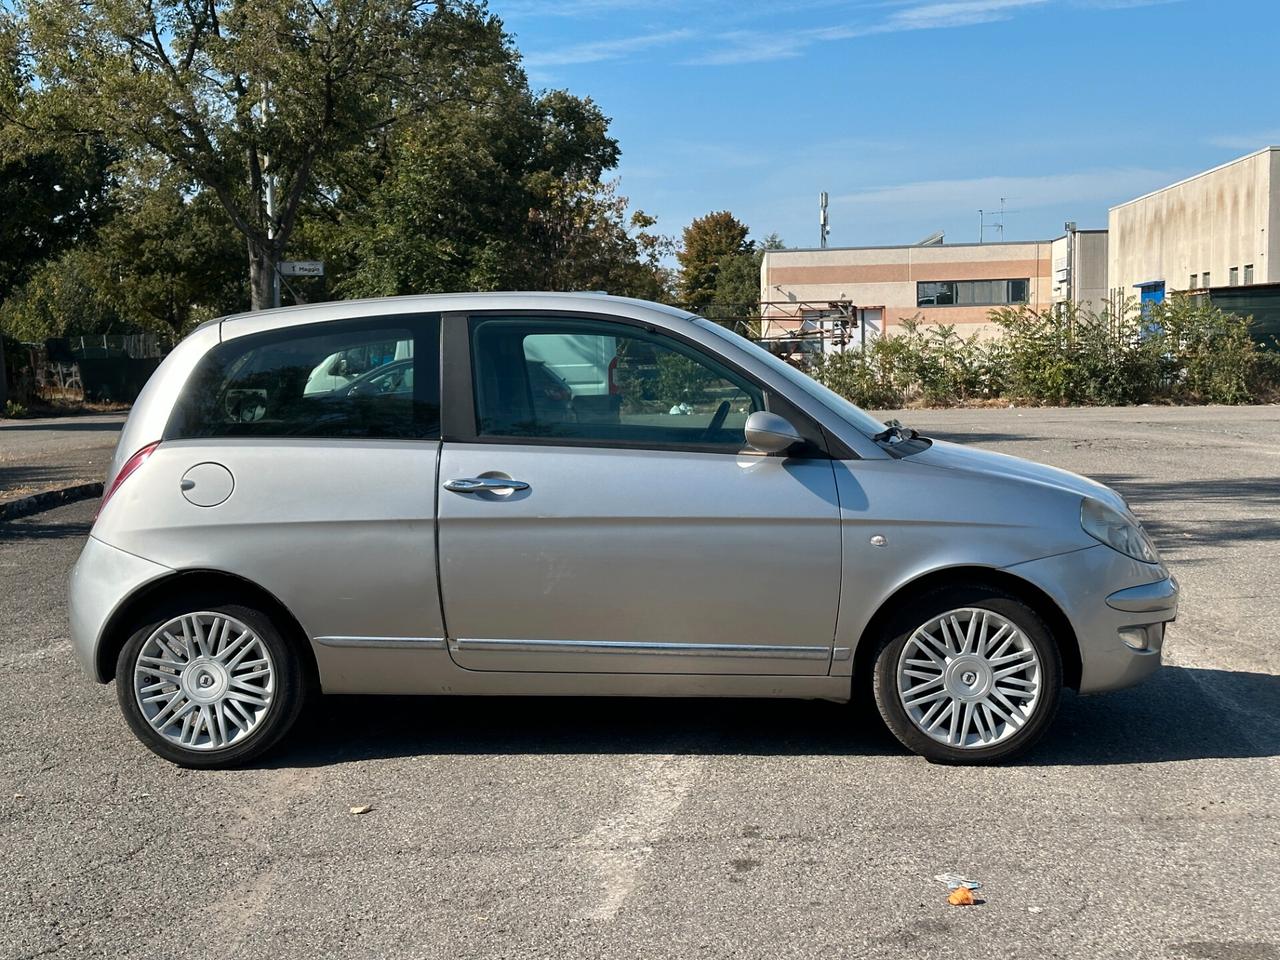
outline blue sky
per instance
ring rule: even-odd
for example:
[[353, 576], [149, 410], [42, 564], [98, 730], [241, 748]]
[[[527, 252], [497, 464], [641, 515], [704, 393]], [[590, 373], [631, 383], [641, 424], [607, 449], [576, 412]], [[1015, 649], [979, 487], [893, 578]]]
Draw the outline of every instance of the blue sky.
[[1008, 197], [1005, 234], [1008, 240], [1057, 236], [1068, 218], [1085, 227], [1105, 227], [1108, 206], [1280, 140], [1279, 0], [704, 0], [490, 0], [515, 36], [535, 88], [563, 88], [594, 98], [611, 118], [622, 148], [621, 187], [633, 204], [659, 217], [660, 230], [673, 235], [695, 215], [728, 208], [750, 225], [756, 237], [777, 231], [789, 247], [817, 245], [817, 193], [829, 191], [832, 246], [914, 242], [941, 228], [950, 242], [977, 241], [979, 207], [994, 211]]

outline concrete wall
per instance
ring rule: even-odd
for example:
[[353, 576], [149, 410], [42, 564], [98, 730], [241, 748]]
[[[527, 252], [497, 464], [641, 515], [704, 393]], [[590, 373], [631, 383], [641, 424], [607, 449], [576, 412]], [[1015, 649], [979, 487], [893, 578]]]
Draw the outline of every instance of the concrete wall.
[[1101, 312], [1106, 305], [1108, 294], [1108, 260], [1109, 238], [1106, 230], [1077, 230], [1072, 236], [1065, 235], [1052, 241], [1053, 290], [1052, 299], [1054, 304], [1073, 302], [1084, 311]]
[[918, 317], [925, 323], [955, 324], [962, 335], [996, 330], [989, 322], [990, 306], [917, 306], [917, 282], [936, 280], [1028, 279], [1030, 306], [1040, 308], [1052, 303], [1051, 244], [1047, 241], [1036, 242], [766, 251], [761, 265], [761, 291], [766, 335], [778, 334], [797, 323], [783, 317], [801, 304], [846, 300], [862, 308], [883, 307], [886, 332], [892, 334], [903, 319]]
[[1230, 268], [1237, 267], [1241, 284], [1244, 280], [1244, 266], [1253, 264], [1253, 283], [1280, 281], [1280, 202], [1276, 192], [1280, 187], [1280, 148], [1269, 147], [1171, 186], [1112, 208], [1109, 213], [1109, 283], [1114, 295], [1137, 297], [1137, 284], [1163, 280], [1167, 291], [1188, 290], [1192, 273], [1197, 276], [1197, 286], [1204, 286], [1202, 275], [1208, 270], [1212, 286], [1227, 286]]

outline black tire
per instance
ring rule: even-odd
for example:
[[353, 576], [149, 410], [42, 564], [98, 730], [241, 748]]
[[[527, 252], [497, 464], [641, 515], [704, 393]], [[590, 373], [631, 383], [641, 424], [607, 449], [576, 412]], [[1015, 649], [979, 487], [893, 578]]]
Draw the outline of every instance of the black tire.
[[[294, 725], [308, 698], [309, 684], [297, 651], [267, 614], [223, 595], [195, 594], [170, 600], [153, 607], [143, 616], [118, 656], [115, 675], [118, 700], [124, 717], [135, 736], [155, 754], [180, 766], [191, 768], [227, 768], [245, 764], [275, 747]], [[252, 629], [269, 653], [274, 672], [272, 696], [260, 719], [244, 734], [225, 747], [199, 750], [181, 746], [157, 732], [147, 720], [134, 689], [135, 666], [149, 638], [162, 626], [173, 619], [194, 612], [222, 614], [240, 621]]]
[[[901, 612], [890, 619], [878, 643], [872, 676], [873, 697], [880, 716], [889, 730], [904, 747], [934, 763], [961, 765], [983, 765], [1006, 761], [1028, 750], [1041, 738], [1054, 719], [1061, 698], [1062, 668], [1059, 646], [1043, 619], [1020, 599], [1000, 589], [981, 584], [938, 588], [903, 604]], [[947, 612], [962, 608], [989, 610], [1009, 620], [1029, 641], [1040, 661], [1039, 698], [1028, 720], [1015, 732], [986, 747], [962, 747], [941, 743], [920, 729], [910, 717], [898, 691], [897, 668], [904, 649], [916, 629]]]

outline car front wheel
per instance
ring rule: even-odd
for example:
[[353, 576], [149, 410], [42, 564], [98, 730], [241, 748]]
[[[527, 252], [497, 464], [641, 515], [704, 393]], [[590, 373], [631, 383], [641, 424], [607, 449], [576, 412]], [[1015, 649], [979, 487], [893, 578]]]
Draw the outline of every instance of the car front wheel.
[[285, 735], [301, 711], [305, 682], [297, 655], [266, 614], [244, 605], [203, 598], [157, 608], [132, 635], [120, 652], [116, 672], [117, 694], [124, 716], [137, 737], [157, 755], [188, 767], [222, 767], [245, 763], [270, 749]]
[[888, 728], [903, 745], [934, 763], [981, 764], [1005, 760], [1030, 748], [1043, 734], [1056, 714], [1062, 685], [1061, 655], [1052, 634], [1036, 612], [1016, 597], [994, 588], [978, 585], [939, 589], [907, 604], [882, 637], [874, 665], [873, 689], [877, 707]]

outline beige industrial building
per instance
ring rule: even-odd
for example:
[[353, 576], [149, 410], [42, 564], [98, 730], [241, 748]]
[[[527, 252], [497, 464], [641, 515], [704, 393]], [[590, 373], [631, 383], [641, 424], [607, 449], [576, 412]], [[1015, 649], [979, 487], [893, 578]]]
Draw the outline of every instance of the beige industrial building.
[[1044, 310], [1058, 303], [1106, 296], [1106, 232], [1072, 230], [1059, 240], [959, 244], [927, 243], [922, 245], [765, 251], [761, 268], [762, 334], [767, 338], [783, 337], [801, 330], [833, 332], [848, 318], [847, 342], [852, 345], [900, 327], [904, 319], [916, 319], [925, 324], [952, 324], [961, 335], [995, 332], [989, 313], [998, 306], [1023, 305]]
[[1112, 297], [1161, 301], [1167, 292], [1280, 282], [1280, 147], [1269, 147], [1110, 209], [1108, 282]]
[[[1280, 292], [1280, 146], [1266, 148], [1110, 209], [1108, 230], [1080, 230], [1071, 222], [1057, 239], [1020, 242], [944, 244], [940, 234], [919, 245], [765, 251], [761, 268], [762, 335], [785, 340], [807, 334], [805, 349], [844, 349], [901, 327], [903, 320], [914, 318], [926, 324], [952, 324], [961, 335], [997, 333], [989, 314], [994, 307], [1022, 304], [1038, 311], [1070, 304], [1098, 313], [1123, 300], [1161, 301], [1167, 293], [1197, 290], [1259, 320], [1276, 313]], [[1256, 287], [1256, 297], [1231, 288]]]

